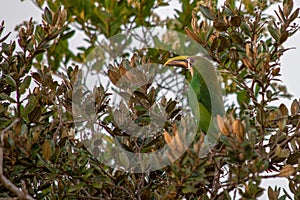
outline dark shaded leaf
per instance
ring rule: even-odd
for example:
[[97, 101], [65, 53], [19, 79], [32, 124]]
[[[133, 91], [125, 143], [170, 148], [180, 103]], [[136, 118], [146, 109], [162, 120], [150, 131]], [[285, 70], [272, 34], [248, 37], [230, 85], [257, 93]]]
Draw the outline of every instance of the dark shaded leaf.
[[46, 8], [45, 6], [44, 13], [44, 18], [48, 24], [52, 24], [52, 13], [47, 6]]
[[31, 81], [31, 77], [29, 76], [27, 76], [20, 85], [20, 93], [23, 94], [25, 93], [26, 89], [28, 89], [30, 85]]
[[200, 5], [199, 7], [201, 12], [204, 16], [206, 18], [210, 20], [215, 20], [216, 18], [215, 14], [211, 11], [208, 7]]
[[5, 79], [6, 83], [14, 87], [16, 87], [16, 83], [15, 79], [11, 76], [9, 75], [5, 75]]
[[296, 152], [296, 153], [290, 155], [288, 158], [286, 163], [292, 165], [297, 164], [299, 161], [300, 156], [300, 152]]
[[279, 37], [278, 30], [273, 27], [273, 26], [270, 25], [267, 27], [269, 32], [275, 41], [279, 41]]

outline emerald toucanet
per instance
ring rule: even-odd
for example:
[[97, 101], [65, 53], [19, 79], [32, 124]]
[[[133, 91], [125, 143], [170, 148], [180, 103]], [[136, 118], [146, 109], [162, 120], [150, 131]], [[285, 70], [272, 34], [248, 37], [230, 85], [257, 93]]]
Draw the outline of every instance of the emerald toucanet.
[[[190, 87], [188, 93], [189, 98], [188, 101], [194, 116], [199, 120], [198, 131], [199, 129], [206, 134], [210, 134], [210, 131], [214, 132], [213, 135], [218, 134], [218, 129], [214, 122], [215, 116], [219, 115], [223, 116], [225, 112], [224, 109], [224, 104], [222, 98], [220, 86], [218, 82], [217, 75], [213, 65], [209, 62], [207, 58], [198, 56], [180, 56], [169, 59], [163, 66], [176, 66], [185, 68], [189, 70], [191, 74]], [[190, 98], [192, 93], [194, 93], [195, 98]]]

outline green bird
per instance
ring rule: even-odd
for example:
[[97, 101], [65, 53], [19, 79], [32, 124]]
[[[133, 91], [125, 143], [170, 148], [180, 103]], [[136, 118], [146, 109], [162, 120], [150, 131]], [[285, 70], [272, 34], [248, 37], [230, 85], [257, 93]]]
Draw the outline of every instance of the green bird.
[[206, 134], [211, 134], [209, 137], [214, 140], [219, 135], [219, 131], [217, 126], [214, 122], [217, 115], [223, 116], [225, 112], [224, 109], [224, 103], [223, 103], [221, 91], [216, 72], [214, 66], [209, 62], [207, 58], [198, 56], [178, 56], [168, 60], [163, 66], [174, 66], [181, 67], [185, 68], [189, 70], [191, 75], [190, 86], [188, 93], [188, 101], [194, 116], [199, 122], [198, 128]]

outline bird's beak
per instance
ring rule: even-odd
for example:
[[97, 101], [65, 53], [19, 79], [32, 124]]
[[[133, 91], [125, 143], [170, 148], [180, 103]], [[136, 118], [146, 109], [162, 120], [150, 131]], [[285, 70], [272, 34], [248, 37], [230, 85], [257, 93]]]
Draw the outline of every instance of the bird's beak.
[[189, 57], [187, 56], [176, 56], [178, 57], [174, 57], [168, 60], [166, 61], [168, 62], [165, 62], [164, 66], [173, 66], [182, 67], [187, 69], [189, 68], [189, 64], [187, 58]]

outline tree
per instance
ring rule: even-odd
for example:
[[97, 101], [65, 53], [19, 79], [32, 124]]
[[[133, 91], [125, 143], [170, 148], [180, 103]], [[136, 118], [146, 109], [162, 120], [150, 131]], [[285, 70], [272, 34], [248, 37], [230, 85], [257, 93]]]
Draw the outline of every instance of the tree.
[[[1, 135], [0, 158], [0, 197], [17, 197], [21, 199], [208, 199], [232, 199], [239, 195], [244, 199], [256, 199], [266, 191], [261, 186], [261, 179], [284, 177], [289, 181], [289, 188], [296, 199], [300, 199], [299, 148], [299, 101], [294, 99], [290, 106], [273, 104], [290, 96], [280, 81], [280, 59], [288, 50], [283, 44], [299, 30], [299, 26], [295, 21], [299, 16], [299, 8], [294, 8], [292, 0], [282, 1], [272, 17], [264, 12], [276, 1], [241, 1], [227, 0], [223, 6], [218, 8], [217, 1], [180, 1], [182, 10], [176, 10], [176, 16], [162, 21], [157, 13], [158, 8], [169, 5], [167, 1], [62, 1], [34, 1], [40, 8], [44, 7], [43, 20], [40, 25], [30, 20], [18, 27], [18, 41], [6, 42], [8, 35], [1, 36], [0, 61], [0, 121]], [[186, 97], [185, 79], [190, 80], [190, 74], [187, 70], [173, 71], [162, 66], [169, 58], [178, 55], [178, 48], [207, 54], [216, 65], [225, 99], [232, 95], [236, 97], [236, 103], [225, 102], [226, 115], [215, 118], [221, 134], [214, 143], [207, 146], [205, 138], [193, 124], [193, 119], [181, 104]], [[148, 34], [154, 29], [143, 29], [149, 27], [166, 27], [174, 32], [163, 39], [154, 35], [153, 39], [157, 48], [140, 48], [123, 54], [111, 62], [106, 62], [106, 53], [120, 53], [108, 50], [115, 44], [127, 47], [133, 43], [120, 31], [140, 28]], [[83, 67], [89, 63], [93, 72], [109, 80], [90, 89], [81, 82], [88, 80]], [[70, 38], [79, 31], [83, 30], [88, 46], [80, 47], [77, 56], [69, 46]], [[270, 199], [293, 198], [283, 189], [284, 194], [279, 198], [280, 188], [269, 188], [267, 192]], [[139, 156], [159, 152], [145, 163], [140, 163]], [[191, 41], [178, 45], [174, 40], [186, 34]], [[110, 43], [99, 43], [99, 36], [110, 38]], [[124, 98], [118, 104], [113, 97], [113, 92]], [[116, 145], [133, 154], [117, 152]], [[175, 92], [176, 98], [166, 95], [165, 90]], [[98, 137], [93, 135], [96, 131], [95, 123], [102, 134]], [[89, 134], [78, 136], [80, 132], [88, 130]], [[150, 165], [155, 167], [151, 170], [144, 169]], [[4, 25], [2, 21], [0, 33], [3, 33]], [[104, 54], [96, 46], [107, 50]], [[146, 37], [139, 40], [147, 43]], [[273, 172], [262, 175], [264, 171]]]

